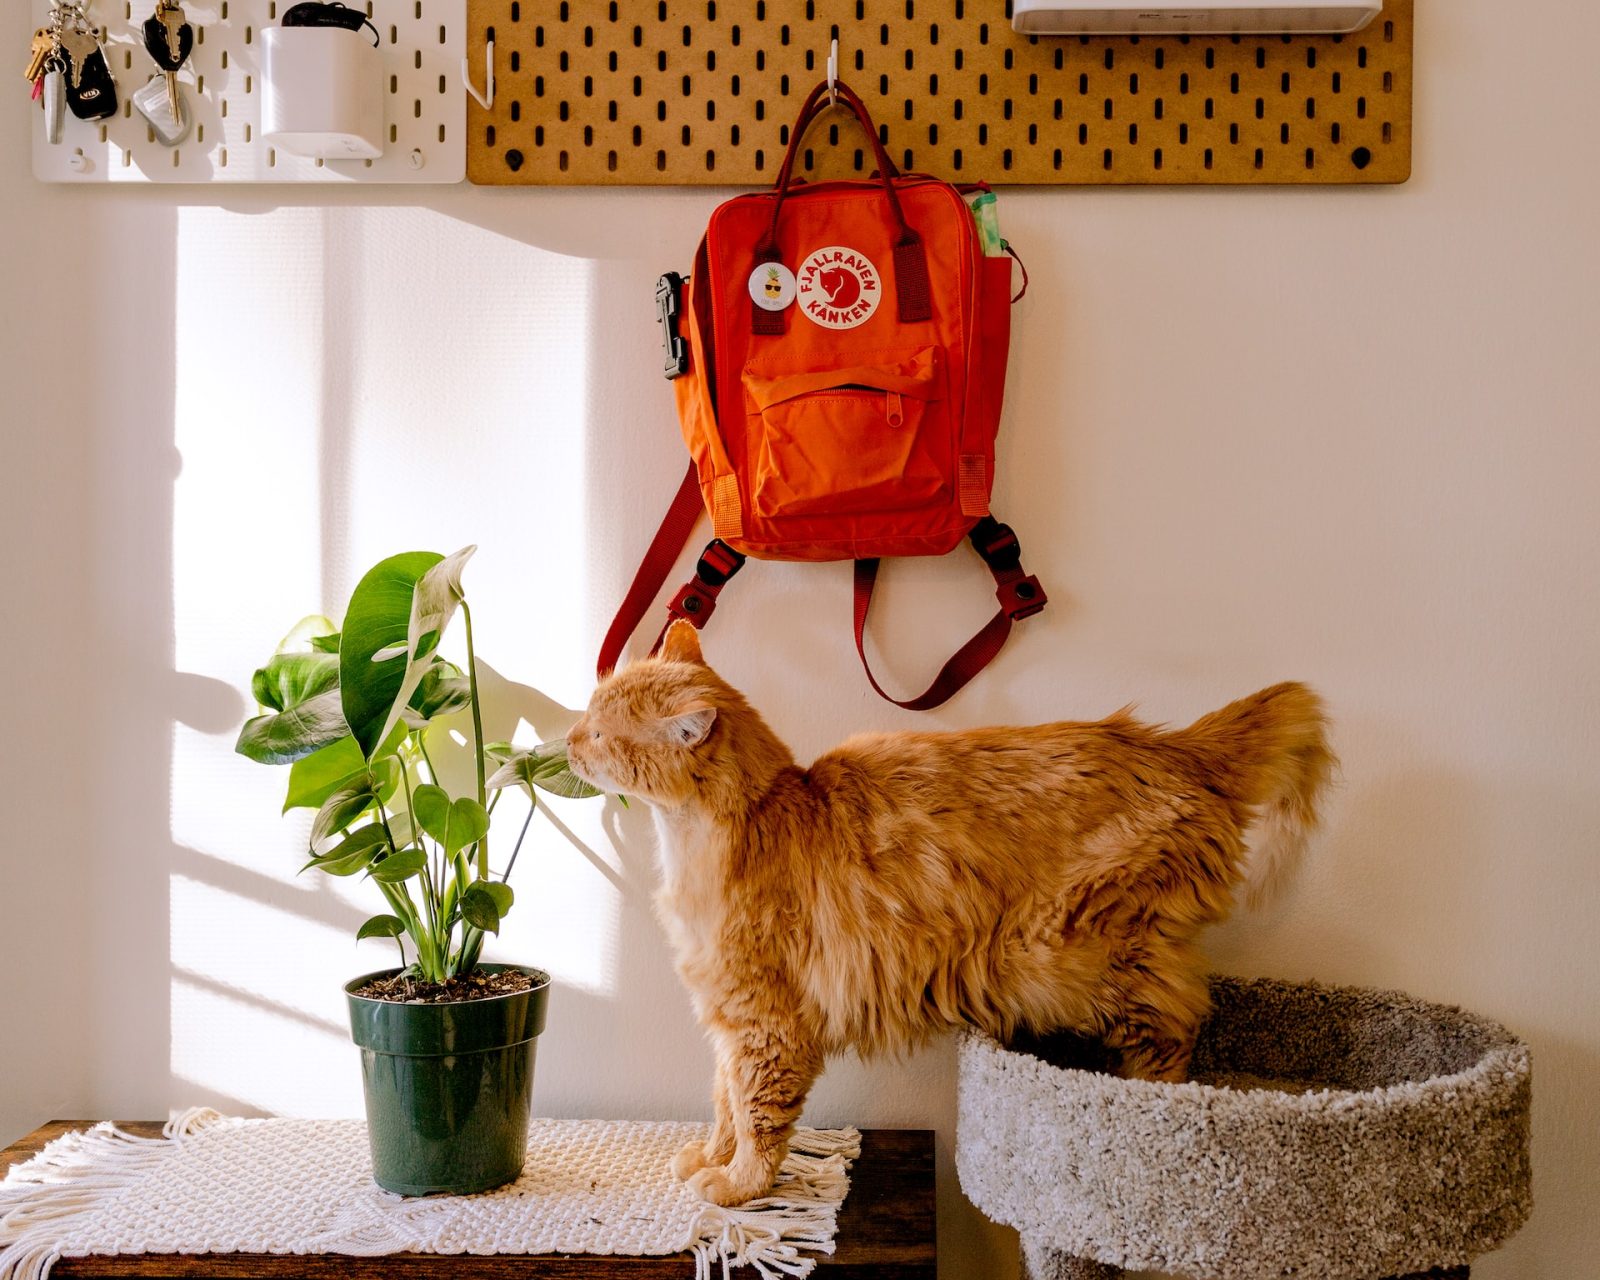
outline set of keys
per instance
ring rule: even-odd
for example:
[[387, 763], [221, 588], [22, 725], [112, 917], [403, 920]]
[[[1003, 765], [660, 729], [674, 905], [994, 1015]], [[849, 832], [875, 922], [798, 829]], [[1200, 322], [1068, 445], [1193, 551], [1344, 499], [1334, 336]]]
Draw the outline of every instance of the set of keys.
[[[90, 22], [85, 11], [86, 0], [53, 0], [48, 24], [34, 31], [24, 74], [43, 109], [46, 140], [53, 144], [61, 142], [66, 111], [83, 120], [101, 120], [114, 114], [118, 106], [116, 84], [103, 48], [104, 30]], [[131, 100], [149, 123], [156, 137], [167, 146], [177, 145], [189, 132], [193, 118], [176, 75], [190, 57], [196, 40], [194, 27], [187, 21], [180, 0], [157, 0], [156, 9], [142, 25], [143, 43], [159, 71], [145, 87], [134, 94]]]
[[51, 7], [48, 25], [36, 30], [31, 40], [29, 60], [23, 74], [32, 86], [32, 96], [44, 106], [46, 140], [52, 143], [60, 142], [67, 109], [79, 119], [98, 120], [113, 115], [118, 107], [116, 85], [102, 47], [104, 31], [90, 22], [85, 13], [83, 0], [57, 0]]
[[157, 0], [156, 10], [142, 25], [143, 44], [161, 73], [133, 95], [133, 103], [150, 124], [158, 139], [168, 146], [175, 145], [188, 134], [192, 118], [176, 75], [191, 55], [195, 40], [194, 27], [187, 21], [179, 0]]

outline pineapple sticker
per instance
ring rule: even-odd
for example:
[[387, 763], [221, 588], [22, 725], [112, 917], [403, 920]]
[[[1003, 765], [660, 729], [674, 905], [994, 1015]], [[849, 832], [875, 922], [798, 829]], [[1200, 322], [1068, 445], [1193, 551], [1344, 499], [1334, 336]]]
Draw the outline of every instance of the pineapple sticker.
[[792, 271], [781, 263], [761, 263], [756, 265], [748, 280], [748, 293], [757, 306], [768, 311], [781, 311], [791, 305], [796, 295], [796, 280]]

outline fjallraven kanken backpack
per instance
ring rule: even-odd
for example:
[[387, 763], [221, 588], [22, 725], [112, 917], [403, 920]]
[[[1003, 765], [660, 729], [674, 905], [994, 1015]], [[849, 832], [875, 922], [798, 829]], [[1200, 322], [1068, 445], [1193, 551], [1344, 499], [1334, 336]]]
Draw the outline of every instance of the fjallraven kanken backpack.
[[[703, 627], [723, 586], [748, 558], [855, 562], [855, 632], [864, 667], [866, 618], [880, 556], [943, 555], [967, 537], [995, 576], [1001, 610], [948, 662], [925, 694], [896, 704], [918, 711], [944, 703], [998, 653], [1015, 621], [1041, 611], [1047, 600], [1036, 579], [1022, 571], [1016, 536], [989, 511], [1009, 337], [1013, 256], [989, 256], [962, 190], [930, 176], [902, 175], [888, 158], [863, 102], [841, 82], [818, 84], [802, 107], [773, 191], [738, 196], [715, 209], [686, 284], [669, 274], [657, 290], [682, 431], [692, 460], [688, 473], [603, 644], [598, 670], [610, 671], [668, 575], [702, 510], [710, 514], [714, 536], [668, 613]], [[861, 122], [877, 169], [871, 179], [806, 183], [792, 176], [802, 136], [835, 96]]]

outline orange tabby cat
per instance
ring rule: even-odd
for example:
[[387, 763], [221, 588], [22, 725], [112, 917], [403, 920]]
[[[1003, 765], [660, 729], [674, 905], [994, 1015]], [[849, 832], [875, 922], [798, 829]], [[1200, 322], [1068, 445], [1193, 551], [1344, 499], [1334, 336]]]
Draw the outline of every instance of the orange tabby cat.
[[726, 1206], [768, 1190], [810, 1087], [830, 1054], [903, 1050], [945, 1027], [967, 1022], [997, 1036], [1070, 1027], [1096, 1036], [1118, 1053], [1125, 1075], [1181, 1081], [1208, 996], [1197, 932], [1227, 915], [1239, 886], [1253, 899], [1290, 868], [1316, 821], [1316, 802], [1333, 766], [1318, 698], [1301, 684], [1276, 685], [1174, 732], [1147, 727], [1121, 712], [1102, 722], [858, 736], [803, 769], [743, 697], [703, 663], [696, 630], [681, 621], [669, 630], [660, 658], [636, 662], [602, 683], [568, 738], [572, 768], [596, 786], [645, 799], [657, 817], [661, 882], [656, 902], [697, 1014], [716, 1051], [715, 1122], [708, 1140], [680, 1151], [674, 1170], [707, 1199]]

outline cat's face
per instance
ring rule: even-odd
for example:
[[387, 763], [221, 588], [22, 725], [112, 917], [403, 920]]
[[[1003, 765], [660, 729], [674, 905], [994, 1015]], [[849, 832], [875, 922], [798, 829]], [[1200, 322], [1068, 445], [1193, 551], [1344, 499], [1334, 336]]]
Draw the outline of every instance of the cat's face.
[[722, 683], [702, 662], [695, 630], [684, 622], [671, 627], [661, 657], [633, 663], [598, 686], [584, 715], [572, 726], [567, 738], [570, 765], [577, 776], [605, 791], [633, 796], [658, 805], [679, 807], [695, 793], [707, 765], [708, 742], [717, 720], [715, 700]]

